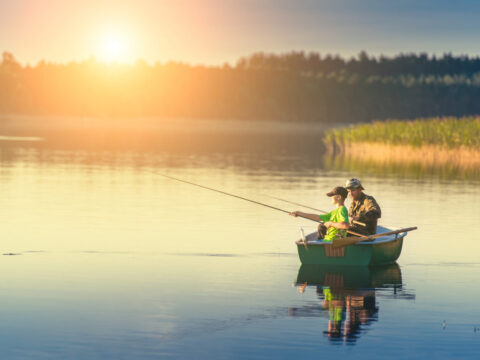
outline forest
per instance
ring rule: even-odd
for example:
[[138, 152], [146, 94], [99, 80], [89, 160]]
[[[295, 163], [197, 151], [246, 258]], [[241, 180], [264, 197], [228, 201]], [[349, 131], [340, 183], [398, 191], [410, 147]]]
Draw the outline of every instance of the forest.
[[351, 59], [317, 53], [293, 52], [282, 54], [258, 53], [239, 59], [235, 65], [209, 66], [196, 66], [175, 62], [149, 64], [141, 59], [134, 64], [104, 63], [93, 58], [79, 62], [60, 64], [42, 61], [34, 65], [21, 65], [10, 52], [4, 52], [0, 64], [0, 114], [49, 115], [92, 117], [141, 117], [263, 120], [299, 122], [355, 123], [375, 120], [446, 116], [466, 116], [480, 113], [480, 58], [448, 54], [438, 57], [425, 54], [400, 54], [390, 57], [383, 56], [375, 57], [363, 52]]

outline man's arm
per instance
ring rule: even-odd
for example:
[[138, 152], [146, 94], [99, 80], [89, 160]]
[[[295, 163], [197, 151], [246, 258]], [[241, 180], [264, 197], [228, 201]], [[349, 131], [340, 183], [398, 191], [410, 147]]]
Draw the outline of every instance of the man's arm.
[[380, 213], [376, 210], [372, 210], [360, 216], [358, 220], [361, 221], [371, 221], [380, 218]]
[[377, 202], [373, 199], [366, 198], [365, 202], [364, 209], [365, 212], [361, 215], [357, 217], [359, 218], [353, 220], [364, 221], [372, 221], [376, 220], [381, 217], [381, 210]]
[[350, 228], [350, 224], [347, 222], [334, 222], [328, 221], [323, 224], [328, 228], [329, 227], [334, 227], [334, 228], [347, 230]]

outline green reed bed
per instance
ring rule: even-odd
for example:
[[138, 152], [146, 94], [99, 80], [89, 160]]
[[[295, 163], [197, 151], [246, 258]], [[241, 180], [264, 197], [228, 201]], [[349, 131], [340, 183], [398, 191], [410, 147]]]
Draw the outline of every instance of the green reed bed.
[[338, 146], [342, 147], [349, 144], [366, 142], [371, 143], [377, 143], [397, 145], [410, 145], [419, 147], [429, 145], [446, 147], [447, 148], [458, 148], [462, 147], [473, 148], [478, 148], [480, 145], [480, 116], [458, 118], [452, 117], [419, 119], [408, 121], [403, 120], [377, 121], [372, 123], [360, 125], [353, 125], [347, 128], [333, 129], [326, 132], [325, 139], [326, 146]]

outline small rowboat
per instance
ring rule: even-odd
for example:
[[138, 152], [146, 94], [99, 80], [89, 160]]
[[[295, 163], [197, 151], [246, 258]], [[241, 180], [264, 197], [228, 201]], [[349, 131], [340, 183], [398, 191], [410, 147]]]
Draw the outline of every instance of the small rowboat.
[[[394, 263], [397, 260], [401, 253], [404, 238], [409, 230], [415, 229], [410, 228], [403, 232], [398, 232], [379, 226], [377, 227], [377, 234], [371, 241], [359, 241], [349, 245], [343, 246], [338, 246], [333, 242], [325, 242], [321, 240], [317, 240], [317, 233], [312, 233], [306, 236], [306, 240], [300, 240], [296, 242], [299, 256], [302, 264], [325, 265], [350, 265], [359, 266], [382, 265]], [[383, 233], [391, 233], [384, 236], [377, 237]]]

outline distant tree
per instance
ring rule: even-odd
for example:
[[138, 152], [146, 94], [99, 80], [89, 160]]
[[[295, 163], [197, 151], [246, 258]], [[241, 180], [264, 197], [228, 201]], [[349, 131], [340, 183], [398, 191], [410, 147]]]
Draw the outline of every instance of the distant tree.
[[93, 116], [154, 116], [171, 117], [261, 119], [292, 121], [329, 121], [356, 122], [377, 119], [480, 114], [480, 59], [475, 57], [457, 56], [448, 53], [439, 58], [425, 54], [400, 54], [394, 57], [374, 57], [362, 51], [356, 58], [346, 60], [337, 55], [297, 52], [278, 54], [257, 53], [240, 59], [233, 67], [226, 65], [216, 67], [196, 66], [175, 62], [149, 64], [140, 59], [133, 65], [108, 65], [91, 58], [80, 63], [54, 64], [42, 61], [34, 66], [21, 66], [11, 53], [3, 52], [0, 67], [0, 113], [18, 113]]

